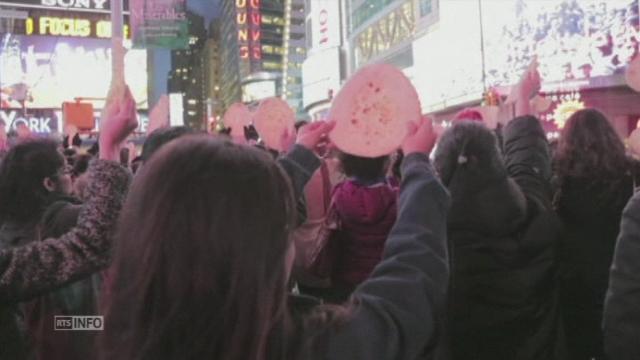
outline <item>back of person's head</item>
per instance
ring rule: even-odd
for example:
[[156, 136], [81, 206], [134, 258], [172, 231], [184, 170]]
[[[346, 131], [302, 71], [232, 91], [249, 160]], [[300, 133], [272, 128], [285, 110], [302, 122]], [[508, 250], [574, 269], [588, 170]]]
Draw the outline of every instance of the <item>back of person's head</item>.
[[290, 245], [288, 231], [293, 223], [294, 203], [290, 183], [285, 173], [267, 153], [258, 149], [203, 135], [191, 135], [183, 137], [164, 147], [139, 170], [123, 210], [114, 248], [112, 281], [104, 299], [107, 326], [101, 340], [102, 357], [110, 359], [261, 359], [284, 339], [287, 276]]
[[465, 121], [477, 121], [482, 122], [483, 120], [483, 115], [478, 111], [473, 109], [467, 108], [466, 108], [456, 114], [453, 120], [454, 122]]
[[73, 163], [72, 174], [73, 177], [78, 177], [82, 175], [88, 170], [89, 164], [91, 160], [93, 157], [89, 154], [78, 154], [80, 155], [76, 155]]
[[460, 121], [445, 131], [440, 139], [436, 149], [434, 163], [444, 185], [451, 188], [455, 184], [465, 185], [470, 184], [481, 186], [485, 183], [507, 176], [495, 136], [484, 124], [476, 121]]
[[618, 177], [629, 170], [629, 161], [626, 156], [624, 144], [604, 114], [594, 109], [584, 109], [575, 113], [568, 119], [562, 132], [557, 147], [554, 160], [554, 169], [560, 178], [567, 177], [607, 178], [612, 177]]
[[182, 136], [195, 133], [195, 130], [185, 126], [176, 126], [172, 127], [159, 128], [150, 133], [147, 138], [142, 147], [141, 157], [142, 163], [146, 163], [156, 151], [169, 142]]
[[33, 220], [43, 209], [49, 191], [44, 184], [46, 178], [55, 183], [62, 175], [65, 165], [65, 160], [59, 151], [56, 143], [52, 140], [39, 139], [22, 142], [10, 149], [0, 165], [0, 221], [7, 220], [25, 222]]
[[340, 152], [339, 157], [340, 165], [343, 172], [348, 177], [368, 182], [377, 181], [385, 177], [389, 164], [390, 156], [384, 156], [373, 158], [362, 157]]

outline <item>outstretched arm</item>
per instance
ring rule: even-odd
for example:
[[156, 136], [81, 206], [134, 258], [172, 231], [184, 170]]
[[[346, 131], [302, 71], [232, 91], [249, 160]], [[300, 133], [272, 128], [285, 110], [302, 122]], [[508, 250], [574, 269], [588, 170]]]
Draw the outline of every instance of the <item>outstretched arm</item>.
[[92, 163], [90, 171], [89, 199], [80, 214], [77, 226], [68, 233], [59, 238], [52, 238], [34, 242], [25, 246], [10, 249], [0, 252], [0, 302], [14, 302], [28, 299], [50, 291], [86, 276], [107, 266], [111, 240], [116, 229], [117, 221], [128, 187], [130, 176], [128, 172], [117, 163], [119, 146], [124, 140], [137, 126], [135, 101], [127, 87], [122, 97], [107, 105], [105, 115], [100, 124], [100, 160]]

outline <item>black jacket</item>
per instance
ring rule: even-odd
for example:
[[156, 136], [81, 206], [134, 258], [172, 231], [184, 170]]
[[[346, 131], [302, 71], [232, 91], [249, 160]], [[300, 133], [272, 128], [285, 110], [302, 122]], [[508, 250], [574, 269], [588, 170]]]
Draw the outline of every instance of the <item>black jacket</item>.
[[610, 274], [609, 285], [604, 308], [604, 348], [609, 360], [633, 360], [640, 359], [640, 244], [640, 195], [636, 194], [624, 209], [620, 229], [620, 234], [618, 238]]
[[[26, 223], [6, 222], [0, 226], [0, 250], [24, 245], [38, 238], [45, 238], [51, 236], [59, 236], [67, 231], [59, 232], [63, 227], [67, 230], [75, 225], [80, 208], [73, 199], [55, 195], [46, 200], [47, 206], [44, 211], [34, 214], [34, 220]], [[19, 335], [18, 327], [23, 328], [21, 332], [25, 332], [27, 325], [21, 310], [14, 305], [0, 308], [0, 327], [11, 330], [6, 332], [12, 339], [5, 349], [13, 349], [10, 353], [14, 359], [21, 359], [25, 357], [27, 345], [25, 339]]]
[[558, 322], [555, 280], [556, 242], [561, 226], [551, 207], [550, 170], [550, 157], [546, 138], [538, 119], [531, 117], [514, 119], [504, 129], [504, 161], [506, 175], [498, 171], [483, 178], [464, 179], [468, 184], [456, 184], [456, 188], [451, 187], [453, 201], [448, 223], [448, 233], [452, 254], [452, 286], [450, 298], [451, 337], [453, 358], [459, 360], [490, 359], [495, 360], [539, 360], [554, 359], [558, 340]]
[[586, 178], [564, 178], [558, 188], [555, 201], [557, 212], [563, 222], [565, 230], [561, 240], [559, 263], [561, 278], [560, 294], [561, 308], [569, 352], [571, 360], [587, 360], [595, 357], [599, 360], [603, 355], [603, 345], [601, 325], [605, 294], [608, 286], [609, 270], [613, 256], [615, 242], [619, 232], [622, 211], [632, 194], [633, 184], [631, 174], [621, 174], [620, 176], [600, 179], [592, 177]]

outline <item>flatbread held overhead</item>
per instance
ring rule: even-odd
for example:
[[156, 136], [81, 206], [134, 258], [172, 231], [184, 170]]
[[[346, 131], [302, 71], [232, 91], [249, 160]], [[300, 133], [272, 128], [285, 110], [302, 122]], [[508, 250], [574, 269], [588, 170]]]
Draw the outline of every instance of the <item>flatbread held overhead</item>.
[[260, 137], [267, 147], [279, 151], [288, 150], [283, 148], [283, 136], [287, 130], [291, 135], [295, 130], [295, 114], [287, 102], [279, 98], [273, 97], [261, 101], [253, 116], [253, 123]]
[[346, 153], [363, 157], [377, 157], [387, 155], [399, 148], [407, 133], [409, 122], [418, 122], [421, 116], [421, 107], [417, 91], [402, 71], [390, 65], [384, 64], [376, 64], [362, 68], [347, 81], [334, 100], [328, 118], [336, 121], [336, 125], [330, 134], [330, 138], [337, 148]]

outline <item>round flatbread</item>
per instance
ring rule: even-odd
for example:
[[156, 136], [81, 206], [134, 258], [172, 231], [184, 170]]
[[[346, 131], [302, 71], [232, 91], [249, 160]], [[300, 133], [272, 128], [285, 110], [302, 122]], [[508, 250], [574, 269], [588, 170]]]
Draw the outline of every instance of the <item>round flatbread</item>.
[[252, 115], [250, 111], [246, 105], [242, 103], [238, 102], [231, 105], [228, 109], [224, 115], [223, 120], [225, 126], [232, 129], [230, 133], [232, 137], [244, 137], [244, 127], [251, 124]]
[[269, 148], [280, 151], [284, 151], [282, 142], [283, 134], [288, 130], [291, 134], [294, 130], [295, 121], [295, 114], [286, 101], [275, 97], [262, 100], [253, 116], [253, 123], [260, 137]]
[[378, 64], [365, 67], [352, 76], [340, 91], [334, 100], [328, 118], [336, 121], [336, 125], [330, 134], [331, 141], [343, 152], [362, 157], [377, 157], [387, 155], [399, 148], [406, 135], [409, 122], [418, 122], [421, 116], [421, 107], [417, 92], [409, 80], [402, 71], [390, 65], [382, 64]]
[[636, 56], [628, 65], [626, 70], [625, 77], [627, 85], [635, 91], [640, 92], [640, 56]]

